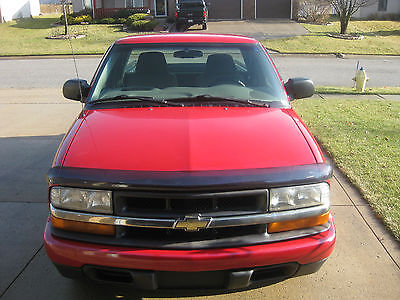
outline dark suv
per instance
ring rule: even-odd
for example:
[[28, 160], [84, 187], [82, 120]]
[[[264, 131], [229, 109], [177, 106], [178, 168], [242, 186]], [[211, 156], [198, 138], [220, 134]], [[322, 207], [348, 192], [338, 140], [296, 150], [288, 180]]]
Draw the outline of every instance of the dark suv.
[[184, 26], [189, 26], [196, 24], [202, 25], [202, 29], [205, 30], [207, 29], [208, 12], [207, 3], [203, 0], [178, 0], [177, 7], [175, 15], [176, 23], [176, 27], [178, 31]]

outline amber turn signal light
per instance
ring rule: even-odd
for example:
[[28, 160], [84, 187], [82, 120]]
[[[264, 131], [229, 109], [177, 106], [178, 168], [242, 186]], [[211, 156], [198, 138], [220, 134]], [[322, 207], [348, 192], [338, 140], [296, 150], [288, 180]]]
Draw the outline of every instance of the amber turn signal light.
[[268, 233], [272, 233], [293, 230], [298, 229], [307, 228], [324, 224], [328, 222], [329, 220], [329, 212], [326, 213], [318, 216], [316, 216], [295, 220], [280, 222], [275, 222], [268, 224]]
[[85, 222], [73, 221], [57, 218], [53, 216], [51, 216], [51, 222], [54, 227], [57, 228], [70, 231], [83, 232], [92, 234], [105, 235], [114, 235], [115, 233], [115, 228], [113, 225], [109, 225], [89, 223]]

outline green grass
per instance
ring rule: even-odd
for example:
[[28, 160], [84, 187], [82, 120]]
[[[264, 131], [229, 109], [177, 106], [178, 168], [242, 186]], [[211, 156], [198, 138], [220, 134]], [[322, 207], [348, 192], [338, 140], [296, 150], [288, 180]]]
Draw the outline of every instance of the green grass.
[[[55, 35], [64, 33], [64, 26], [53, 26], [51, 25], [60, 19], [55, 16], [44, 16], [46, 17], [30, 18], [0, 24], [0, 55], [4, 56], [19, 55], [36, 55], [59, 54], [71, 54], [70, 44], [68, 40], [50, 40], [45, 37]], [[119, 38], [133, 34], [121, 31], [121, 25], [110, 25], [98, 24], [96, 25], [72, 25], [70, 33], [83, 33], [87, 37], [79, 39], [72, 39], [74, 51], [78, 54], [103, 54], [110, 44]]]
[[369, 202], [376, 213], [385, 223], [396, 239], [400, 241], [400, 116], [400, 102], [392, 101], [341, 99], [332, 99], [326, 100], [314, 98], [313, 99], [299, 100], [295, 101], [293, 105], [296, 110], [322, 145], [332, 157], [337, 165], [361, 191], [365, 199]]
[[313, 54], [320, 53], [370, 54], [377, 55], [400, 55], [400, 21], [351, 21], [349, 25], [347, 33], [354, 34], [360, 34], [366, 37], [362, 40], [346, 40], [334, 38], [326, 36], [327, 33], [340, 33], [340, 22], [334, 21], [331, 26], [323, 25], [301, 24], [311, 32], [307, 35], [281, 39], [270, 40], [266, 40], [262, 42], [268, 49], [274, 50], [283, 53], [309, 53]]
[[317, 86], [315, 87], [315, 91], [316, 93], [325, 94], [342, 94], [363, 95], [374, 95], [378, 94], [383, 95], [400, 95], [400, 87], [378, 87], [366, 88], [364, 93], [361, 93], [355, 90], [355, 88], [349, 87], [324, 86]]

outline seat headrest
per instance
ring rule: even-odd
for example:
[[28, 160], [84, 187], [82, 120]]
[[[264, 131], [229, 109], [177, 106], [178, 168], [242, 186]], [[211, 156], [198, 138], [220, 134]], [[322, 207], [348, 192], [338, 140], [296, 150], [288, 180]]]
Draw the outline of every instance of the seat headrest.
[[166, 60], [164, 54], [161, 52], [144, 52], [139, 55], [138, 60], [136, 66], [136, 73], [168, 73], [168, 70]]
[[215, 54], [208, 56], [206, 66], [206, 73], [209, 74], [211, 73], [216, 74], [229, 74], [236, 71], [233, 59], [231, 55], [227, 54]]

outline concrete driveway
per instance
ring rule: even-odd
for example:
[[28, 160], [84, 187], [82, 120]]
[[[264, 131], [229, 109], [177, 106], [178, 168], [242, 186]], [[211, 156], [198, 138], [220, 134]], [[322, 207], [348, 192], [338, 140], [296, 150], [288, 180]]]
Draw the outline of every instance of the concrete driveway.
[[207, 30], [201, 30], [201, 26], [195, 25], [185, 30], [188, 32], [195, 32], [199, 33], [203, 32], [225, 34], [235, 34], [249, 36], [258, 40], [289, 37], [294, 36], [307, 34], [308, 32], [304, 27], [297, 23], [288, 19], [260, 19], [256, 20], [248, 20], [222, 21], [209, 20]]
[[[52, 158], [63, 135], [81, 108], [80, 103], [63, 99], [59, 88], [38, 88], [34, 89], [0, 89], [0, 254], [0, 299], [116, 299], [118, 295], [126, 299], [161, 298], [183, 296], [173, 292], [144, 293], [120, 287], [100, 286], [92, 284], [71, 281], [60, 276], [45, 254], [42, 239], [43, 231], [47, 216], [47, 190], [45, 174], [51, 163]], [[334, 252], [319, 272], [310, 276], [294, 278], [274, 285], [230, 294], [208, 295], [207, 299], [350, 299], [400, 299], [400, 255], [399, 244], [395, 242], [376, 219], [368, 206], [343, 178], [336, 169], [332, 183], [332, 210], [337, 228], [337, 243]], [[204, 292], [195, 292], [187, 295], [187, 300]]]

